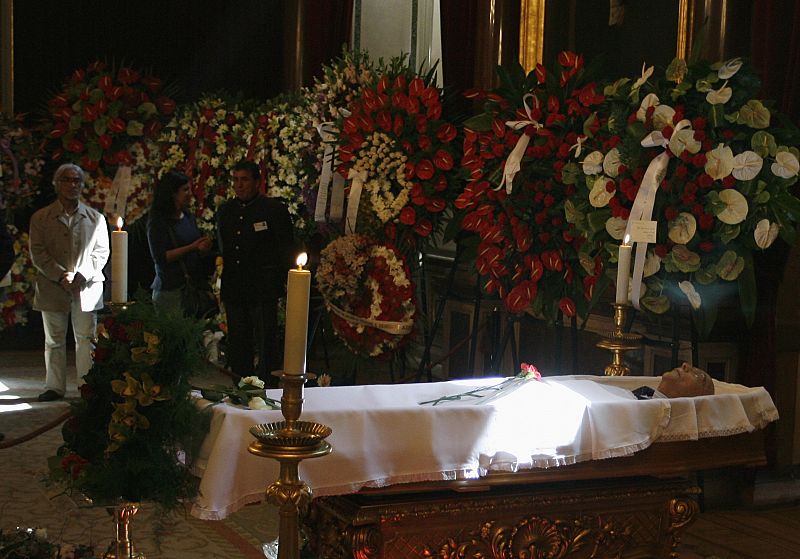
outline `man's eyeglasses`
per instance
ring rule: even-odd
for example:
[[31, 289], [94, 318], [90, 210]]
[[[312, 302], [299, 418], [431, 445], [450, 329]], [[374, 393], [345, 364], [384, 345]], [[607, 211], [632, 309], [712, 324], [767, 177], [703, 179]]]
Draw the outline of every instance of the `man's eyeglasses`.
[[58, 182], [66, 184], [80, 184], [83, 182], [81, 178], [77, 177], [59, 177]]

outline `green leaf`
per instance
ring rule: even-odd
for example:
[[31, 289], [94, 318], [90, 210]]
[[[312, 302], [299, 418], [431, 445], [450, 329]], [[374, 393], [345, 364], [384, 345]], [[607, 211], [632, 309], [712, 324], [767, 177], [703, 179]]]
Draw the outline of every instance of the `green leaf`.
[[655, 314], [664, 314], [669, 310], [670, 306], [669, 300], [665, 295], [651, 296], [648, 295], [640, 299], [640, 305], [647, 310]]
[[87, 148], [88, 158], [94, 161], [98, 161], [101, 159], [103, 151], [102, 149], [96, 141], [89, 141]]
[[483, 114], [476, 115], [464, 121], [464, 127], [477, 132], [482, 132], [491, 130], [493, 119], [491, 115], [487, 113], [481, 113]]
[[571, 162], [566, 164], [562, 170], [562, 184], [577, 184], [578, 180], [583, 174], [582, 168], [576, 162]]
[[703, 268], [702, 268], [695, 273], [695, 278], [696, 282], [702, 285], [712, 284], [718, 277], [717, 273], [716, 264], [712, 264]]
[[740, 225], [734, 225], [724, 224], [720, 227], [719, 234], [721, 239], [724, 244], [727, 244], [734, 239], [738, 237], [741, 231]]
[[74, 131], [80, 129], [82, 124], [82, 119], [79, 114], [75, 114], [70, 118], [69, 125], [69, 130]]
[[143, 136], [143, 124], [135, 120], [132, 120], [128, 122], [126, 131], [128, 136]]
[[748, 251], [744, 254], [745, 264], [743, 272], [739, 275], [738, 280], [739, 294], [741, 310], [745, 317], [748, 327], [752, 327], [754, 322], [757, 302], [757, 293], [754, 269], [752, 257], [752, 253]]
[[91, 92], [89, 96], [89, 101], [92, 103], [96, 103], [105, 97], [103, 90], [99, 88], [94, 88]]
[[753, 198], [753, 202], [756, 204], [766, 204], [770, 200], [771, 196], [768, 191], [762, 191]]
[[568, 223], [576, 224], [582, 221], [584, 217], [583, 213], [578, 210], [572, 200], [567, 200], [564, 206], [565, 218]]
[[93, 127], [95, 132], [99, 136], [105, 134], [107, 127], [108, 117], [103, 116], [95, 120]]
[[146, 119], [148, 119], [157, 113], [157, 109], [155, 105], [151, 102], [145, 102], [140, 105], [137, 109], [138, 112], [144, 114]]
[[611, 216], [611, 212], [609, 209], [606, 208], [588, 213], [587, 220], [590, 229], [593, 234], [605, 229], [605, 223]]

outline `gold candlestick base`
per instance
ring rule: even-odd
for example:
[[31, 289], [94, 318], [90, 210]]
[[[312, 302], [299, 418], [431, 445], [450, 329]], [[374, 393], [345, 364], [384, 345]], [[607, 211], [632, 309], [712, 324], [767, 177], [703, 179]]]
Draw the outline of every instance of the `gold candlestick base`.
[[641, 335], [624, 331], [627, 312], [630, 305], [614, 303], [614, 330], [609, 333], [607, 337], [596, 344], [597, 347], [610, 350], [612, 353], [612, 362], [604, 368], [604, 372], [606, 376], [625, 376], [630, 374], [630, 368], [625, 365], [622, 357], [624, 352], [639, 349], [641, 346]]
[[109, 513], [112, 514], [115, 525], [115, 540], [111, 545], [107, 553], [103, 555], [104, 559], [145, 559], [144, 555], [135, 551], [131, 538], [130, 525], [131, 518], [139, 511], [139, 505], [135, 503], [122, 503], [112, 508], [107, 509]]
[[302, 410], [304, 384], [307, 380], [316, 378], [314, 374], [292, 375], [277, 371], [272, 374], [281, 378], [283, 386], [281, 408], [285, 421], [252, 426], [250, 433], [257, 439], [248, 446], [249, 452], [258, 456], [275, 459], [281, 464], [279, 478], [266, 489], [266, 499], [279, 507], [279, 538], [278, 559], [300, 559], [299, 544], [300, 539], [299, 516], [305, 512], [311, 501], [312, 493], [308, 485], [298, 477], [299, 461], [328, 455], [333, 449], [325, 440], [332, 432], [330, 427], [314, 422], [299, 421]]

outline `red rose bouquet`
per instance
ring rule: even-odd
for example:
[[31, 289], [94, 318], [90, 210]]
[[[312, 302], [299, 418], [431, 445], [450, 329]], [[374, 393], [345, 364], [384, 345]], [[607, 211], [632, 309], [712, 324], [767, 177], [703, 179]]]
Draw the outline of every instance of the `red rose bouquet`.
[[381, 244], [362, 235], [346, 235], [331, 242], [321, 251], [321, 259], [316, 276], [318, 287], [325, 300], [336, 333], [353, 352], [360, 355], [374, 357], [388, 357], [407, 340], [412, 331], [416, 311], [413, 285], [408, 267], [400, 253], [390, 245]]

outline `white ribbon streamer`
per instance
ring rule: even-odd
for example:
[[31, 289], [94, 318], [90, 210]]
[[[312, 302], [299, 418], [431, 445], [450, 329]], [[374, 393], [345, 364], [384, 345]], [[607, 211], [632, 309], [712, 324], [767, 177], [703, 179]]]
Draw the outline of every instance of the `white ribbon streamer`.
[[351, 181], [350, 190], [347, 205], [347, 214], [345, 226], [345, 232], [348, 234], [355, 233], [359, 205], [364, 183], [368, 177], [366, 170], [358, 171], [354, 169], [350, 169], [348, 176]]
[[507, 121], [505, 124], [513, 130], [523, 130], [515, 146], [509, 155], [504, 165], [503, 178], [500, 184], [495, 190], [498, 190], [505, 185], [507, 194], [511, 194], [513, 187], [513, 180], [515, 176], [519, 171], [521, 167], [521, 162], [530, 141], [530, 136], [523, 131], [528, 126], [533, 126], [537, 129], [541, 128], [540, 122], [533, 120], [531, 113], [531, 108], [528, 104], [528, 100], [534, 98], [534, 94], [528, 93], [523, 96], [523, 105], [529, 120]]
[[[659, 131], [653, 131], [640, 142], [643, 147], [664, 147], [665, 151], [652, 159], [646, 170], [632, 207], [626, 226], [625, 235], [631, 235], [634, 221], [650, 221], [659, 184], [664, 179], [669, 159], [669, 153], [666, 149], [670, 143]], [[636, 247], [631, 293], [631, 301], [635, 309], [640, 310], [640, 300], [643, 272], [647, 250], [648, 242], [634, 239]], [[688, 120], [682, 120], [675, 127], [673, 134], [692, 125]]]
[[325, 145], [320, 178], [314, 215], [315, 222], [325, 222], [325, 214], [327, 206], [329, 190], [333, 175], [334, 153], [336, 136], [339, 132], [332, 122], [324, 122], [316, 127]]
[[117, 168], [110, 191], [105, 200], [104, 213], [109, 216], [119, 216], [124, 218], [126, 214], [127, 203], [131, 182], [131, 168], [127, 166], [123, 165]]
[[[330, 221], [337, 222], [341, 220], [343, 215], [344, 201], [344, 189], [345, 179], [339, 172], [333, 172], [333, 182], [331, 194], [330, 215]], [[338, 159], [334, 164], [334, 169], [338, 164]]]
[[378, 329], [384, 332], [395, 335], [405, 335], [410, 333], [413, 328], [413, 320], [399, 321], [385, 321], [360, 317], [344, 310], [329, 302], [326, 302], [330, 310], [335, 314], [354, 325], [366, 326]]

